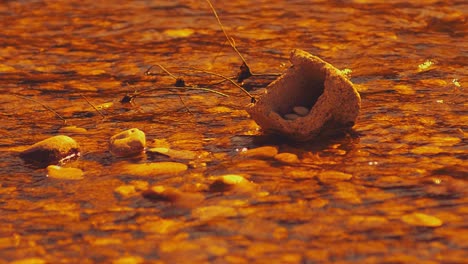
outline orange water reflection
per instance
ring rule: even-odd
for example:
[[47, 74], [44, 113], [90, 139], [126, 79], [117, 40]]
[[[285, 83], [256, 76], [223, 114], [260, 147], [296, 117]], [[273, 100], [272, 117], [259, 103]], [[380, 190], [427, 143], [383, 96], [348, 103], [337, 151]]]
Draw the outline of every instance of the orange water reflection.
[[[1, 177], [0, 182], [0, 263], [46, 263], [69, 262], [102, 263], [319, 263], [323, 262], [362, 263], [461, 263], [465, 260], [468, 237], [466, 229], [467, 212], [466, 149], [466, 48], [464, 43], [467, 6], [464, 1], [392, 2], [372, 1], [261, 1], [253, 4], [249, 1], [212, 2], [254, 72], [280, 72], [287, 66], [290, 49], [300, 48], [322, 57], [341, 69], [351, 69], [350, 77], [361, 92], [363, 106], [354, 134], [302, 144], [297, 144], [263, 136], [243, 109], [250, 99], [225, 82], [211, 87], [227, 94], [229, 98], [202, 91], [162, 90], [137, 96], [133, 105], [118, 103], [126, 93], [171, 85], [174, 79], [164, 74], [149, 76], [143, 72], [157, 62], [192, 84], [207, 85], [220, 79], [180, 68], [189, 65], [234, 77], [242, 61], [228, 46], [206, 3], [202, 1], [6, 1], [0, 5], [0, 105], [2, 120], [0, 146]], [[70, 135], [82, 145], [83, 157], [69, 166], [84, 170], [84, 180], [72, 181], [45, 178], [45, 170], [26, 167], [15, 153], [22, 147], [59, 133]], [[114, 158], [107, 152], [107, 141], [111, 135], [133, 126], [145, 131], [151, 146], [173, 149], [173, 157], [148, 153], [143, 157], [132, 159]], [[126, 165], [161, 161], [179, 162], [188, 165], [188, 170], [156, 175], [140, 175]], [[267, 146], [275, 147], [282, 156], [270, 155], [271, 151], [244, 156], [241, 150]], [[14, 95], [31, 98], [48, 105], [67, 120], [66, 124], [39, 104]], [[263, 86], [272, 79], [258, 78], [246, 81], [253, 87]], [[249, 184], [234, 176], [220, 183], [217, 177], [227, 174], [241, 175]], [[103, 113], [105, 119], [83, 99], [83, 95]]]

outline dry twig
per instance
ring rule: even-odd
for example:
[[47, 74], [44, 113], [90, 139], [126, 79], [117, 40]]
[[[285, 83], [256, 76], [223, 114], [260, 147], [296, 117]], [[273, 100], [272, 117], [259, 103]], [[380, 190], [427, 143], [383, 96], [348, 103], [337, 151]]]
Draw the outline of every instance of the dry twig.
[[255, 101], [255, 98], [244, 88], [230, 78], [218, 73], [207, 71], [203, 69], [199, 69], [194, 67], [182, 67], [180, 68], [185, 68], [201, 72], [208, 74], [217, 76], [222, 78], [225, 80], [230, 82], [237, 87], [248, 96], [250, 97], [251, 101]]

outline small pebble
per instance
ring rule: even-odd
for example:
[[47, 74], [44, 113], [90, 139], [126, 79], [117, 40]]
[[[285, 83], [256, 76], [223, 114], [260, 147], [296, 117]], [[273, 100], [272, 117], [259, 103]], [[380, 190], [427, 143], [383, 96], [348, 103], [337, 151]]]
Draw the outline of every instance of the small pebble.
[[146, 142], [145, 133], [140, 130], [136, 128], [130, 129], [117, 134], [111, 137], [109, 144], [110, 151], [113, 155], [121, 157], [137, 155], [143, 152], [146, 146]]
[[211, 184], [209, 188], [209, 191], [214, 192], [221, 192], [230, 191], [232, 190], [249, 192], [253, 190], [255, 186], [255, 184], [254, 184], [243, 177], [244, 176], [233, 174], [228, 174], [226, 175], [211, 177], [212, 180], [214, 180]]
[[408, 224], [413, 226], [434, 227], [439, 227], [443, 225], [443, 221], [436, 217], [422, 213], [414, 212], [415, 213], [403, 215], [401, 218], [402, 221]]
[[73, 139], [67, 136], [61, 135], [48, 138], [33, 145], [28, 148], [20, 153], [20, 157], [26, 162], [40, 167], [45, 167], [52, 164], [61, 164], [66, 162], [70, 160], [74, 160], [80, 156], [79, 147], [78, 143]]
[[66, 168], [54, 165], [51, 165], [47, 167], [47, 177], [56, 179], [69, 180], [79, 180], [83, 179], [83, 174], [84, 174], [82, 170], [78, 168]]
[[345, 173], [337, 171], [325, 171], [323, 172], [322, 172], [317, 176], [320, 181], [326, 183], [334, 182], [339, 181], [345, 181], [350, 180], [353, 176], [350, 174]]
[[296, 106], [294, 107], [293, 108], [293, 112], [302, 117], [308, 115], [309, 113], [309, 109], [305, 107], [301, 106]]
[[196, 209], [192, 210], [192, 217], [199, 219], [201, 221], [209, 221], [215, 219], [226, 219], [235, 217], [239, 214], [235, 208], [227, 206], [211, 205], [212, 206], [198, 207]]
[[121, 174], [122, 173], [139, 176], [151, 176], [176, 174], [187, 170], [189, 168], [186, 164], [175, 162], [152, 162], [154, 163], [130, 164], [125, 164], [117, 168]]
[[297, 155], [292, 153], [280, 153], [274, 156], [275, 159], [281, 162], [289, 164], [295, 163], [299, 163], [300, 161]]
[[196, 158], [197, 157], [197, 153], [193, 151], [187, 150], [175, 150], [167, 148], [161, 147], [158, 147], [154, 148], [149, 148], [145, 151], [150, 154], [152, 153], [161, 155], [169, 157], [173, 159], [177, 159], [192, 160]]
[[112, 264], [138, 264], [143, 263], [145, 262], [143, 258], [139, 256], [124, 256], [112, 261]]
[[40, 258], [33, 257], [31, 258], [27, 258], [19, 259], [8, 263], [13, 264], [43, 264], [47, 263], [46, 261]]
[[263, 146], [265, 147], [260, 147], [246, 150], [246, 151], [240, 153], [242, 156], [252, 158], [271, 158], [275, 156], [278, 152], [278, 150], [276, 147], [270, 146]]
[[199, 193], [185, 192], [179, 190], [173, 187], [169, 187], [158, 185], [150, 188], [142, 192], [142, 196], [147, 199], [155, 201], [159, 201], [170, 202], [178, 206], [187, 208], [191, 208], [196, 206], [201, 203], [204, 199], [204, 195]]
[[114, 189], [114, 193], [115, 192], [119, 194], [124, 197], [127, 197], [132, 195], [136, 193], [137, 192], [135, 186], [131, 185], [121, 185]]
[[295, 120], [300, 117], [298, 116], [300, 115], [289, 113], [291, 114], [286, 114], [284, 115], [284, 119], [289, 120]]

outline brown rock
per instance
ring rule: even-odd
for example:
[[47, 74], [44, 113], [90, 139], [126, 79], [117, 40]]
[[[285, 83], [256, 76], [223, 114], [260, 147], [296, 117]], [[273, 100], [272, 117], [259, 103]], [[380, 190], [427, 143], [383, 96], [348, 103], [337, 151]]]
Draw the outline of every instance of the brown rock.
[[73, 139], [67, 136], [61, 135], [48, 138], [33, 145], [28, 148], [20, 153], [20, 157], [25, 161], [36, 166], [42, 167], [46, 167], [49, 165], [61, 164], [67, 161], [75, 159], [80, 156], [80, 152], [78, 143]]
[[[293, 50], [290, 60], [293, 65], [281, 76], [267, 87], [266, 93], [259, 98], [256, 104], [252, 105], [247, 111], [258, 125], [266, 132], [280, 134], [299, 141], [308, 141], [324, 131], [353, 127], [359, 112], [361, 100], [359, 94], [350, 81], [335, 67], [319, 58], [301, 50]], [[290, 118], [292, 114], [297, 116], [297, 118]], [[300, 117], [297, 110], [304, 115]], [[308, 113], [302, 110], [311, 109]]]
[[136, 128], [130, 129], [117, 134], [111, 137], [109, 143], [109, 147], [112, 154], [120, 157], [137, 155], [143, 152], [146, 146], [146, 140], [144, 132]]

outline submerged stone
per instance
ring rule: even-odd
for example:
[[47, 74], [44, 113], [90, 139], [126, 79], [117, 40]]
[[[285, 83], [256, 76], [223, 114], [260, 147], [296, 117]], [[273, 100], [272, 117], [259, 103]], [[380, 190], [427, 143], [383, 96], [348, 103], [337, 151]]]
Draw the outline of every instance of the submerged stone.
[[228, 175], [215, 176], [209, 178], [214, 181], [210, 184], [209, 191], [212, 192], [223, 192], [230, 191], [234, 190], [239, 192], [249, 192], [254, 190], [255, 184], [251, 182], [246, 179], [241, 175], [231, 174], [226, 174]]
[[120, 172], [137, 176], [150, 176], [165, 175], [176, 174], [187, 170], [189, 168], [186, 164], [175, 162], [152, 162], [154, 163], [131, 164], [124, 164], [119, 166], [118, 169]]
[[157, 201], [170, 202], [178, 206], [183, 207], [189, 208], [194, 207], [201, 203], [204, 199], [204, 195], [200, 194], [201, 193], [184, 192], [173, 187], [157, 185], [149, 188], [149, 189], [142, 192], [142, 196], [147, 199], [154, 200], [152, 201]]
[[276, 155], [275, 154], [274, 159], [283, 163], [290, 164], [297, 163], [301, 162], [300, 161], [297, 155], [292, 153], [280, 153]]
[[49, 165], [47, 168], [47, 177], [51, 178], [67, 180], [79, 180], [83, 179], [84, 174], [82, 170], [78, 168], [67, 168], [54, 165]]
[[273, 157], [278, 153], [278, 149], [276, 147], [272, 146], [262, 146], [264, 147], [259, 147], [251, 149], [245, 150], [247, 151], [240, 152], [240, 154], [242, 157], [253, 158], [269, 158]]
[[40, 167], [46, 167], [49, 165], [53, 165], [62, 164], [68, 161], [76, 159], [80, 156], [80, 152], [79, 145], [75, 140], [67, 136], [63, 135], [59, 135], [57, 136], [51, 137], [36, 143], [20, 153], [20, 157], [26, 162], [34, 165]]
[[443, 225], [443, 221], [436, 217], [422, 213], [414, 212], [414, 213], [403, 215], [401, 218], [402, 221], [408, 224], [413, 226], [434, 227], [439, 227]]
[[301, 50], [293, 50], [290, 60], [293, 65], [281, 76], [268, 86], [265, 93], [258, 100], [255, 104], [248, 108], [247, 111], [257, 124], [267, 133], [280, 134], [298, 141], [307, 141], [328, 130], [345, 129], [353, 126], [359, 113], [361, 100], [359, 94], [350, 81], [335, 67], [319, 58]]
[[133, 128], [122, 132], [115, 135], [110, 138], [109, 145], [110, 151], [113, 155], [121, 157], [138, 155], [144, 151], [146, 144], [146, 140], [144, 132], [136, 128]]

